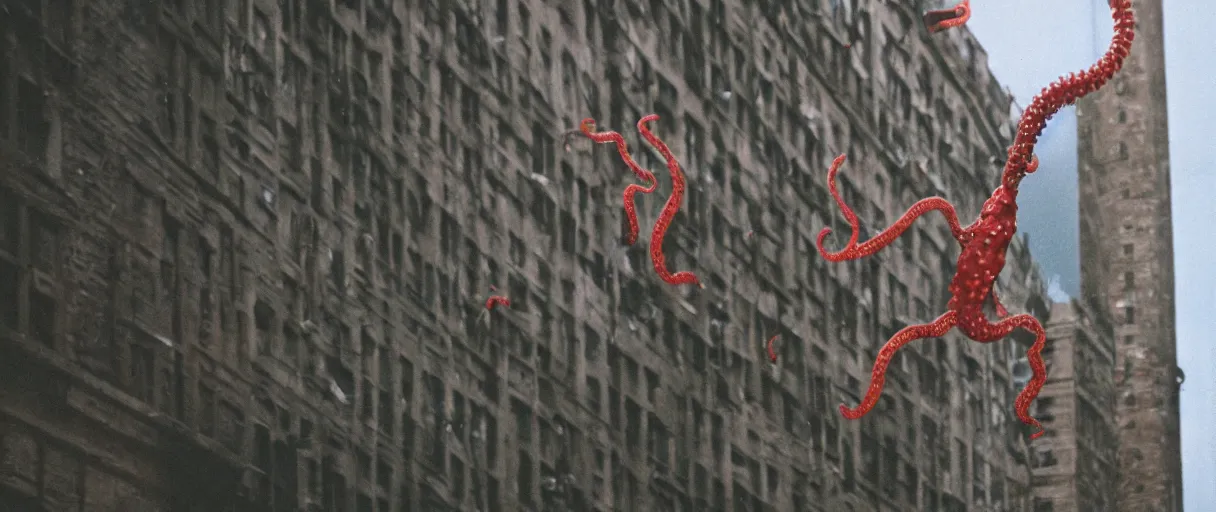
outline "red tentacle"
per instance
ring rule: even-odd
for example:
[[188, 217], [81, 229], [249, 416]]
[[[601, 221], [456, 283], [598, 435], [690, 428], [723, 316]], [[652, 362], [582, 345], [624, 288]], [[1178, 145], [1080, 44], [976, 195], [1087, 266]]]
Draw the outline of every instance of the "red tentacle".
[[1135, 16], [1131, 9], [1131, 0], [1110, 0], [1110, 5], [1115, 29], [1109, 47], [1102, 57], [1087, 69], [1060, 77], [1035, 96], [1020, 118], [1016, 135], [1003, 172], [1002, 183], [1009, 188], [1015, 188], [1025, 175], [1034, 172], [1030, 160], [1035, 146], [1048, 120], [1062, 108], [1095, 91], [1105, 85], [1122, 66], [1131, 49], [1135, 34]]
[[933, 10], [926, 12], [923, 16], [923, 20], [929, 32], [934, 33], [951, 28], [957, 27], [966, 23], [971, 16], [970, 0], [964, 0], [950, 9]]
[[1047, 381], [1046, 367], [1041, 354], [1046, 344], [1046, 333], [1041, 323], [1032, 315], [1022, 314], [1006, 317], [994, 323], [987, 320], [979, 308], [971, 308], [960, 313], [958, 324], [960, 330], [977, 342], [986, 343], [998, 341], [1010, 335], [1018, 328], [1025, 329], [1035, 335], [1035, 341], [1027, 351], [1027, 361], [1032, 370], [1032, 377], [1015, 401], [1015, 412], [1020, 420], [1026, 425], [1037, 428], [1038, 432], [1032, 435], [1031, 440], [1042, 435], [1042, 428], [1039, 422], [1029, 415], [1029, 406], [1035, 399]]
[[864, 243], [858, 244], [860, 228], [859, 220], [854, 211], [847, 205], [837, 189], [836, 176], [845, 159], [845, 155], [840, 155], [833, 162], [828, 171], [828, 184], [829, 190], [852, 229], [852, 233], [848, 242], [844, 248], [834, 253], [826, 251], [823, 244], [826, 238], [833, 230], [829, 227], [823, 228], [816, 239], [816, 245], [821, 255], [828, 261], [837, 262], [856, 259], [871, 255], [889, 245], [906, 231], [917, 218], [931, 211], [940, 211], [946, 218], [952, 234], [960, 244], [965, 242], [967, 230], [962, 227], [954, 207], [943, 198], [935, 197], [924, 199], [914, 204], [891, 226]]
[[503, 296], [496, 295], [488, 297], [485, 303], [485, 308], [487, 311], [492, 310], [496, 306], [500, 305], [504, 307], [510, 307], [511, 301], [507, 298]]
[[1021, 314], [1002, 320], [998, 325], [1007, 324], [1013, 327], [1020, 327], [1033, 333], [1036, 338], [1034, 342], [1027, 352], [1028, 363], [1032, 370], [1032, 378], [1018, 395], [1015, 401], [1015, 413], [1021, 422], [1038, 430], [1030, 436], [1031, 441], [1045, 434], [1043, 428], [1039, 421], [1030, 416], [1029, 409], [1031, 404], [1037, 397], [1047, 380], [1046, 368], [1041, 354], [1046, 345], [1046, 333], [1041, 323], [1031, 315]]
[[650, 251], [654, 268], [659, 277], [669, 284], [677, 285], [686, 284], [696, 284], [700, 287], [704, 288], [695, 274], [686, 270], [672, 274], [667, 268], [665, 256], [662, 251], [662, 244], [667, 230], [671, 222], [681, 205], [686, 185], [683, 174], [676, 159], [667, 145], [647, 128], [646, 123], [657, 120], [659, 116], [652, 114], [642, 118], [636, 126], [645, 139], [663, 155], [672, 176], [672, 191], [653, 229], [650, 244]]
[[898, 350], [911, 341], [942, 336], [955, 326], [957, 313], [953, 311], [949, 311], [928, 324], [911, 325], [900, 330], [881, 348], [874, 364], [871, 382], [867, 391], [859, 405], [851, 409], [844, 404], [840, 404], [840, 412], [847, 419], [858, 419], [865, 415], [877, 404], [884, 386], [886, 371], [892, 359]]
[[774, 335], [768, 340], [767, 345], [767, 349], [771, 362], [776, 363], [778, 358], [778, 357], [774, 350], [773, 345], [774, 341], [778, 339], [781, 335]]
[[580, 124], [579, 131], [588, 138], [597, 143], [614, 143], [622, 159], [632, 172], [647, 185], [629, 184], [623, 192], [623, 203], [629, 227], [629, 231], [624, 241], [625, 245], [632, 245], [636, 242], [639, 232], [639, 224], [636, 209], [636, 196], [640, 193], [653, 193], [657, 188], [657, 179], [651, 171], [641, 168], [636, 162], [628, 151], [627, 144], [621, 134], [615, 131], [594, 132], [596, 121], [591, 118], [586, 118]]

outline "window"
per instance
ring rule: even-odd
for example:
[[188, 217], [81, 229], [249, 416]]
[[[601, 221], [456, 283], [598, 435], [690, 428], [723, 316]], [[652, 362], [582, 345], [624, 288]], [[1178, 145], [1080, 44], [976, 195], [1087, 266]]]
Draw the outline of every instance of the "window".
[[[46, 110], [47, 106], [46, 96], [42, 87], [32, 81], [20, 79], [17, 86], [16, 107], [16, 126], [20, 128], [14, 131], [18, 151], [24, 152], [26, 156], [39, 164], [43, 163], [46, 155], [50, 126]], [[0, 112], [7, 110], [7, 106], [0, 104]], [[0, 89], [7, 85], [0, 83]]]
[[204, 169], [210, 176], [218, 176], [220, 161], [220, 149], [218, 136], [219, 132], [216, 122], [211, 117], [204, 114], [200, 116], [200, 140], [202, 147], [201, 162]]
[[518, 460], [517, 479], [517, 492], [521, 503], [530, 504], [533, 499], [533, 486], [532, 482], [533, 476], [533, 470], [532, 459], [527, 451], [520, 450]]
[[[8, 106], [12, 98], [7, 80], [0, 80], [0, 139], [4, 139], [9, 136], [11, 132], [8, 121]], [[6, 39], [0, 39], [0, 77], [9, 77], [16, 76], [12, 66], [12, 56], [16, 53], [11, 50]]]
[[585, 399], [587, 408], [591, 410], [597, 417], [601, 412], [601, 389], [599, 381], [593, 377], [587, 375], [586, 380], [586, 386]]
[[275, 311], [265, 302], [259, 299], [255, 305], [253, 310], [256, 330], [255, 336], [256, 352], [259, 355], [269, 355], [271, 352], [271, 346], [273, 339], [272, 327], [275, 317]]
[[1133, 272], [1123, 272], [1123, 281], [1124, 289], [1127, 290], [1133, 289], [1135, 286], [1135, 276]]
[[1134, 253], [1134, 244], [1123, 244], [1122, 248], [1122, 252], [1124, 256], [1132, 256]]
[[134, 397], [148, 404], [152, 403], [154, 384], [154, 356], [150, 348], [137, 340], [130, 345], [130, 372], [127, 385]]
[[526, 446], [531, 442], [532, 436], [532, 410], [522, 402], [512, 399], [512, 408], [515, 418], [517, 439], [520, 444]]
[[1058, 460], [1051, 449], [1042, 449], [1038, 451], [1035, 466], [1037, 468], [1053, 467], [1058, 464]]
[[509, 27], [508, 24], [510, 13], [510, 5], [508, 0], [497, 0], [496, 7], [496, 22], [495, 26], [498, 36], [506, 36]]
[[1135, 311], [1133, 306], [1127, 305], [1124, 309], [1124, 324], [1135, 324]]
[[60, 228], [56, 220], [25, 205], [15, 192], [0, 187], [0, 329], [6, 329], [26, 334], [36, 341], [50, 346], [54, 345], [58, 310], [57, 275], [59, 255]]

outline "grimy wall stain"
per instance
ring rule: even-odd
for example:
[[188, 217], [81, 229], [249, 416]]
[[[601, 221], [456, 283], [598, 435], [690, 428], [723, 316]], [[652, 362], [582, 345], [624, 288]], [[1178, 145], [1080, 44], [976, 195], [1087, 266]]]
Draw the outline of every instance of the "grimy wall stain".
[[[814, 234], [831, 224], [840, 245], [847, 229], [825, 189], [827, 162], [847, 151], [841, 186], [873, 235], [922, 197], [941, 193], [970, 221], [993, 187], [1011, 134], [1009, 97], [988, 71], [984, 52], [964, 28], [929, 37], [910, 3], [576, 1], [111, 1], [46, 0], [2, 3], [0, 69], [0, 483], [4, 510], [168, 511], [607, 510], [1024, 510], [1030, 506], [1031, 447], [1011, 411], [1020, 383], [1011, 372], [1029, 344], [1026, 335], [983, 346], [954, 333], [907, 348], [894, 362], [879, 410], [859, 421], [843, 421], [836, 404], [857, 402], [879, 345], [903, 325], [931, 320], [943, 310], [958, 248], [939, 217], [921, 219], [895, 246], [865, 261], [827, 266], [813, 251]], [[610, 148], [558, 137], [587, 115], [627, 135], [644, 164], [665, 176], [659, 160], [642, 148], [632, 128], [642, 114], [661, 114], [656, 130], [680, 158], [692, 183], [665, 247], [672, 268], [698, 271], [706, 290], [665, 286], [653, 276], [643, 247], [622, 248], [620, 190], [634, 180]], [[1009, 309], [1048, 319], [1044, 285], [1020, 237], [997, 287]], [[491, 284], [512, 299], [512, 306], [477, 320]], [[665, 177], [659, 193], [642, 199], [643, 226], [649, 226], [667, 193]], [[764, 340], [781, 333], [776, 365], [766, 359]]]
[[1107, 305], [1115, 325], [1117, 344], [1116, 372], [1120, 478], [1117, 510], [1182, 510], [1182, 477], [1179, 423], [1179, 391], [1184, 377], [1176, 361], [1174, 278], [1162, 6], [1160, 0], [1142, 0], [1134, 4], [1139, 26], [1131, 54], [1111, 85], [1078, 104], [1078, 155], [1083, 293], [1094, 296]]

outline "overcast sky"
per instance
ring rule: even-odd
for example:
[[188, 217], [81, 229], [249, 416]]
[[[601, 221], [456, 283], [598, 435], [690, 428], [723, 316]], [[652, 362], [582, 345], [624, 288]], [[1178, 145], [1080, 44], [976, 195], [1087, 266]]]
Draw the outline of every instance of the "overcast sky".
[[[1216, 386], [1216, 349], [1216, 266], [1212, 262], [1216, 247], [1216, 127], [1216, 75], [1210, 67], [1216, 51], [1216, 0], [1164, 0], [1170, 153], [1172, 174], [1175, 265], [1177, 302], [1178, 359], [1186, 377], [1181, 400], [1185, 507], [1186, 511], [1216, 511]], [[973, 16], [967, 24], [988, 52], [990, 68], [1014, 93], [1019, 105], [1026, 105], [1033, 94], [1061, 74], [1088, 67], [1106, 45], [1111, 30], [1107, 0], [973, 0]], [[1058, 275], [1062, 291], [1077, 296], [1079, 281], [1077, 238], [1076, 118], [1071, 107], [1051, 122], [1037, 151], [1043, 166], [1022, 186], [1019, 229], [1030, 234], [1032, 251], [1048, 276]]]

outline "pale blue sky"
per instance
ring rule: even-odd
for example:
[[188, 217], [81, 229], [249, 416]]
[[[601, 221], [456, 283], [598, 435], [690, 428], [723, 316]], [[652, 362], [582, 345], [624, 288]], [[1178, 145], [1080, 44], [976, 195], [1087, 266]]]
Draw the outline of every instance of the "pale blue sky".
[[[1216, 349], [1216, 264], [1211, 263], [1216, 251], [1216, 115], [1216, 74], [1210, 65], [1216, 55], [1216, 3], [1212, 0], [1164, 0], [1170, 152], [1172, 175], [1177, 314], [1178, 360], [1187, 377], [1181, 398], [1185, 509], [1189, 511], [1216, 511], [1216, 428]], [[967, 24], [988, 52], [990, 69], [1014, 92], [1019, 105], [1026, 105], [1034, 93], [1063, 73], [1086, 68], [1106, 45], [1111, 30], [1107, 0], [972, 0], [973, 16]], [[1074, 110], [1070, 108], [1055, 118], [1045, 133], [1038, 152], [1044, 165], [1023, 184], [1019, 229], [1030, 233], [1032, 250], [1048, 276], [1059, 274], [1063, 290], [1075, 296], [1078, 289], [1075, 126]]]

